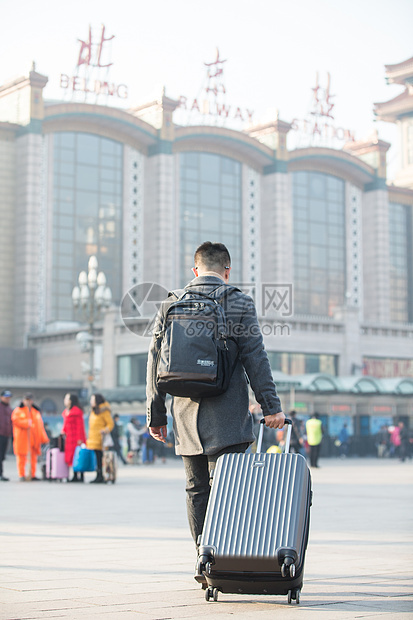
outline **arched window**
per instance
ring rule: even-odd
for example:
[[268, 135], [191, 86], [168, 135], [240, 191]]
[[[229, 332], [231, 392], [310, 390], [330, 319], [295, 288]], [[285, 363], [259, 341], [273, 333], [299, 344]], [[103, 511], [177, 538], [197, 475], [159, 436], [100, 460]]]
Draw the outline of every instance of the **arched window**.
[[97, 255], [99, 267], [105, 274], [115, 302], [120, 301], [121, 294], [122, 252], [122, 188], [123, 145], [107, 138], [85, 133], [59, 132], [53, 135], [53, 228], [51, 294], [51, 306], [47, 320], [73, 320], [73, 310], [71, 292], [77, 281], [79, 271], [86, 270], [89, 256]]
[[294, 305], [296, 314], [307, 314], [333, 316], [335, 308], [343, 306], [345, 299], [346, 282], [345, 187], [344, 181], [333, 176], [316, 172], [300, 171], [293, 173], [293, 228], [294, 250]]
[[215, 154], [195, 152], [185, 152], [180, 154], [180, 279], [182, 287], [193, 277], [192, 272], [194, 251], [203, 241], [221, 242], [225, 244], [230, 252], [232, 264], [231, 281], [235, 283], [241, 282], [242, 266], [242, 235], [241, 164], [235, 160]]

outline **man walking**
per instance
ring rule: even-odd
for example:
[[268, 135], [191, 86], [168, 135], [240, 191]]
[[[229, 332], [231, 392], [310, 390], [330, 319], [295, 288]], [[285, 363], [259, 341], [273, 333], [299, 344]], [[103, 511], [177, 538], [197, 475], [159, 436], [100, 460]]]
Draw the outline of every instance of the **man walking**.
[[[191, 533], [196, 545], [202, 531], [210, 490], [210, 473], [214, 469], [217, 458], [224, 453], [244, 453], [255, 438], [253, 432], [253, 419], [249, 409], [247, 375], [252, 389], [262, 409], [267, 428], [283, 428], [285, 418], [273, 380], [270, 365], [266, 354], [253, 300], [238, 289], [228, 284], [231, 270], [230, 254], [222, 243], [204, 242], [195, 252], [194, 279], [185, 287], [185, 291], [193, 291], [209, 295], [224, 307], [231, 338], [226, 342], [231, 355], [233, 371], [227, 391], [214, 397], [194, 398], [173, 396], [171, 410], [173, 418], [176, 453], [182, 456], [186, 475], [187, 509]], [[165, 442], [167, 433], [166, 394], [159, 389], [157, 378], [157, 362], [161, 346], [167, 308], [176, 296], [164, 301], [158, 313], [148, 357], [147, 382], [147, 422], [150, 434], [157, 440]], [[200, 365], [210, 363], [200, 359]]]
[[49, 440], [44, 428], [43, 421], [39, 410], [33, 403], [33, 395], [29, 392], [25, 396], [19, 407], [15, 408], [12, 414], [13, 432], [13, 448], [16, 456], [18, 472], [20, 481], [26, 481], [25, 472], [26, 464], [28, 455], [30, 455], [29, 474], [28, 480], [38, 480], [36, 473], [37, 459], [41, 452], [41, 445], [48, 442]]
[[4, 390], [1, 394], [0, 399], [0, 481], [8, 481], [9, 479], [3, 475], [3, 462], [5, 458], [7, 450], [9, 438], [12, 436], [12, 424], [11, 420], [12, 410], [10, 406], [10, 398], [12, 397], [12, 393], [8, 390]]
[[308, 421], [307, 419], [306, 425], [307, 439], [310, 449], [310, 463], [311, 467], [319, 468], [318, 461], [319, 455], [322, 438], [322, 424], [317, 413], [314, 413]]

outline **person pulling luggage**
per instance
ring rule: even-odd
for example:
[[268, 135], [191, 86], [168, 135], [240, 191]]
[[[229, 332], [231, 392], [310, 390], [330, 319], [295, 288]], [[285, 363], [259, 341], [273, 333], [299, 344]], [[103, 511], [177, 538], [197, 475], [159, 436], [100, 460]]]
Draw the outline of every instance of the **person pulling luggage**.
[[[196, 546], [202, 530], [210, 491], [210, 475], [219, 456], [226, 453], [244, 453], [255, 439], [253, 431], [253, 417], [249, 410], [249, 400], [246, 374], [265, 418], [265, 426], [276, 429], [283, 427], [285, 418], [274, 382], [252, 298], [229, 284], [231, 265], [230, 255], [224, 244], [206, 241], [195, 251], [193, 272], [195, 277], [183, 290], [174, 292], [162, 304], [156, 318], [148, 357], [147, 380], [147, 422], [150, 434], [159, 441], [166, 442], [167, 428], [166, 394], [172, 394], [172, 411], [176, 454], [181, 455], [185, 466], [188, 522]], [[168, 368], [174, 368], [174, 355], [178, 358], [178, 367], [185, 368], [185, 373], [169, 372], [163, 362], [167, 357]], [[226, 377], [219, 373], [223, 367], [226, 371]]]

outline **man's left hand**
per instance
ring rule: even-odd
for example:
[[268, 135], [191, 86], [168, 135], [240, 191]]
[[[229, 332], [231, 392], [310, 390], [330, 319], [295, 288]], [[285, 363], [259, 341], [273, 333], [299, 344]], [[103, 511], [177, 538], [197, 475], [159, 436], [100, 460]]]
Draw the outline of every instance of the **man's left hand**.
[[266, 426], [272, 428], [276, 429], [277, 428], [282, 429], [285, 424], [285, 416], [283, 412], [278, 412], [277, 414], [267, 415], [264, 416]]

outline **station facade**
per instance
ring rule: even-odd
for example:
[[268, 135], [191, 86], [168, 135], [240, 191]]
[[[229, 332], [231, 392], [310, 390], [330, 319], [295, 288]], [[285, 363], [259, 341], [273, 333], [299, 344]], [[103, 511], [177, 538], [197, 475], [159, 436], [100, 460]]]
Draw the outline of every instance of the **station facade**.
[[[209, 125], [183, 126], [173, 122], [179, 102], [163, 94], [151, 103], [128, 110], [84, 103], [46, 101], [42, 94], [48, 78], [35, 71], [0, 88], [0, 177], [3, 236], [0, 252], [0, 347], [36, 349], [36, 378], [46, 399], [48, 381], [85, 387], [84, 360], [75, 336], [83, 329], [70, 295], [90, 256], [95, 255], [112, 291], [113, 305], [95, 325], [95, 385], [119, 401], [142, 401], [148, 339], [132, 333], [121, 316], [122, 299], [145, 283], [154, 283], [167, 290], [181, 287], [190, 279], [194, 248], [205, 240], [220, 240], [228, 246], [232, 259], [232, 281], [254, 297], [273, 371], [286, 391], [289, 406], [297, 406], [305, 416], [316, 410], [327, 416], [339, 415], [413, 418], [413, 59], [387, 68], [388, 81], [405, 85], [405, 94], [374, 108], [378, 119], [400, 124], [401, 165], [396, 184], [387, 182], [386, 154], [390, 145], [374, 135], [365, 140], [348, 142], [342, 149], [311, 147], [287, 150], [287, 137], [292, 125], [279, 119], [241, 131]], [[148, 319], [137, 311], [137, 324]]]

